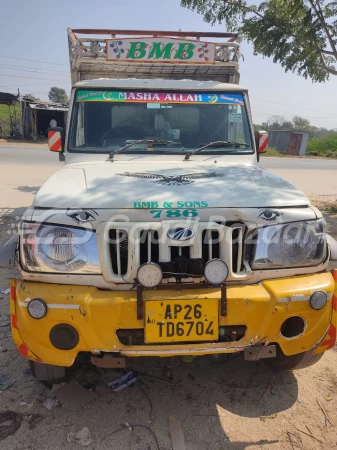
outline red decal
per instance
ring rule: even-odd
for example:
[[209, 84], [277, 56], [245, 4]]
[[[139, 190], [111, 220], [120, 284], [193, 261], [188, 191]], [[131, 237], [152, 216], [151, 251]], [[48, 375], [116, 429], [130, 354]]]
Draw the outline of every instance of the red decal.
[[336, 327], [332, 324], [331, 323], [328, 333], [328, 337], [329, 335], [330, 339], [327, 339], [322, 342], [321, 346], [328, 346], [327, 350], [331, 349], [335, 345], [337, 336]]
[[333, 295], [332, 304], [333, 310], [336, 311], [337, 311], [337, 296]]
[[11, 322], [12, 326], [14, 329], [18, 329], [17, 324], [17, 318], [15, 314], [11, 314]]
[[29, 350], [27, 346], [23, 343], [18, 347], [18, 351], [22, 356], [27, 357], [28, 357], [28, 354]]
[[15, 285], [11, 284], [10, 287], [10, 299], [13, 301], [17, 300], [16, 299], [16, 289]]

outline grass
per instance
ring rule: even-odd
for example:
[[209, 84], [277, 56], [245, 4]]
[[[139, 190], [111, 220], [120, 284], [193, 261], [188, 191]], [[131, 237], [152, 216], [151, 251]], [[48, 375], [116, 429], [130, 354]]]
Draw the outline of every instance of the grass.
[[336, 202], [326, 204], [324, 207], [324, 211], [328, 213], [333, 213], [333, 214], [337, 213], [337, 201], [334, 201]]
[[321, 137], [312, 137], [309, 139], [307, 152], [313, 154], [321, 155], [331, 157], [337, 157], [337, 132], [330, 132], [327, 136]]
[[275, 148], [269, 148], [268, 146], [266, 153], [261, 154], [261, 157], [284, 157], [285, 155], [281, 153]]

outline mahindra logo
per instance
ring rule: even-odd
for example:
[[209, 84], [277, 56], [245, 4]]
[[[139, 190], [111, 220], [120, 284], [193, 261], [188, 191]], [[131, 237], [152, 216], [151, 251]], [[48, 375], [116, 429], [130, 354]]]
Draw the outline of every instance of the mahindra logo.
[[180, 241], [185, 241], [190, 239], [194, 237], [195, 234], [193, 230], [189, 228], [182, 228], [178, 227], [180, 228], [172, 228], [167, 232], [167, 236], [171, 239], [177, 240]]

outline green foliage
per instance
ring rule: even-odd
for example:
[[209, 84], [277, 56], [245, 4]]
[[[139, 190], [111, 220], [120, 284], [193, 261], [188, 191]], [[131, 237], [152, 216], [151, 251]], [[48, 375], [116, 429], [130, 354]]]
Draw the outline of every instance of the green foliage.
[[307, 154], [312, 155], [332, 157], [337, 157], [337, 132], [331, 132], [326, 136], [321, 138], [317, 137], [314, 137], [309, 140], [307, 150]]
[[62, 103], [60, 104], [68, 105], [69, 103], [69, 99], [67, 94], [65, 90], [61, 88], [56, 87], [52, 87], [49, 92], [48, 96], [50, 101], [57, 103]]
[[196, 11], [204, 16], [205, 21], [212, 24], [219, 23], [224, 23], [229, 31], [237, 30], [247, 39], [253, 42], [254, 48], [254, 53], [273, 58], [274, 63], [280, 63], [285, 70], [295, 72], [315, 82], [325, 82], [331, 74], [337, 75], [337, 1], [323, 0], [270, 0], [260, 1], [258, 5], [250, 5], [244, 0], [181, 0], [181, 5]]
[[294, 131], [304, 132], [311, 133], [311, 128], [310, 121], [304, 118], [297, 116], [296, 115], [293, 119], [293, 125]]
[[[0, 139], [8, 137], [11, 131], [11, 125], [9, 107], [6, 105], [0, 105]], [[11, 113], [13, 117], [14, 120], [15, 116], [15, 112], [16, 114], [16, 118], [18, 122], [20, 118], [20, 106], [21, 105], [17, 104], [12, 106], [11, 107]]]
[[[262, 130], [272, 131], [273, 130], [284, 130], [286, 131], [291, 130], [295, 131], [306, 132], [310, 134], [310, 136], [307, 148], [306, 155], [319, 156], [334, 158], [337, 158], [337, 130], [329, 130], [325, 128], [321, 128], [309, 125], [311, 124], [307, 119], [297, 116], [293, 118], [292, 122], [288, 121], [282, 116], [273, 116], [261, 125], [254, 125], [255, 131]], [[271, 149], [269, 147], [265, 156], [280, 156], [276, 149]]]
[[270, 117], [267, 122], [263, 122], [262, 125], [262, 129], [267, 131], [270, 130], [283, 130], [288, 131], [293, 129], [294, 125], [291, 121], [287, 121], [285, 117], [276, 115], [271, 117]]
[[264, 129], [262, 125], [254, 124], [253, 123], [254, 132], [257, 132]]
[[261, 154], [261, 157], [283, 157], [286, 155], [284, 155], [277, 150], [277, 149], [272, 147], [268, 147], [266, 151], [266, 153]]

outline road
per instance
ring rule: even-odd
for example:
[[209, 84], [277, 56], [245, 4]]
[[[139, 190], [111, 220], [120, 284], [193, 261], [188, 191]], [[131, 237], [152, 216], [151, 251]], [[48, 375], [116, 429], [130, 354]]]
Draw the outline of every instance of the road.
[[[0, 208], [23, 208], [31, 204], [34, 195], [43, 182], [55, 171], [63, 165], [58, 160], [58, 155], [49, 151], [47, 147], [0, 146]], [[337, 160], [282, 158], [262, 158], [261, 166], [286, 179], [303, 191], [313, 200], [320, 202], [336, 200], [337, 196]]]
[[24, 212], [25, 208], [31, 204], [35, 194], [44, 181], [54, 173], [58, 168], [62, 167], [62, 163], [58, 159], [58, 155], [49, 151], [47, 147], [34, 146], [30, 147], [18, 146], [0, 146], [0, 208], [6, 208], [6, 214], [20, 215]]
[[263, 157], [261, 161], [261, 166], [269, 170], [299, 170], [303, 171], [312, 170], [324, 171], [329, 170], [337, 170], [337, 160], [331, 159], [314, 159], [292, 158], [286, 158]]
[[301, 190], [314, 202], [320, 204], [337, 200], [337, 160], [329, 159], [314, 159], [292, 158], [269, 158], [266, 157], [261, 159], [261, 166], [266, 169], [286, 179]]

